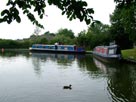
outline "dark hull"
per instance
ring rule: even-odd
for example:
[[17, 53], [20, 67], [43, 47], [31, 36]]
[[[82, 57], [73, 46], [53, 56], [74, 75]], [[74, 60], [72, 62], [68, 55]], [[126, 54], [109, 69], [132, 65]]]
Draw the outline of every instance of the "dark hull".
[[95, 54], [93, 54], [93, 58], [94, 57], [99, 60], [107, 63], [118, 63], [122, 60], [117, 57], [115, 58], [110, 57], [106, 57]]
[[54, 50], [46, 50], [34, 49], [30, 49], [31, 52], [40, 52], [44, 53], [42, 52], [51, 53], [57, 53], [70, 54], [85, 54], [85, 51], [80, 52], [78, 51], [66, 51]]

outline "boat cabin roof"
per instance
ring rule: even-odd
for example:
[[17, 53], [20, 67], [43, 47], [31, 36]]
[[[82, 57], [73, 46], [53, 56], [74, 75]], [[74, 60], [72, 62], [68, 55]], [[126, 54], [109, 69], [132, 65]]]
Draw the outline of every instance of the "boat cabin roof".
[[[40, 44], [34, 44], [31, 46], [55, 46], [57, 45], [52, 45]], [[71, 47], [75, 47], [77, 45], [58, 45], [56, 46], [60, 46]]]
[[112, 45], [110, 46], [98, 46], [95, 48], [111, 48], [109, 49], [113, 48], [116, 48], [120, 46], [116, 45]]

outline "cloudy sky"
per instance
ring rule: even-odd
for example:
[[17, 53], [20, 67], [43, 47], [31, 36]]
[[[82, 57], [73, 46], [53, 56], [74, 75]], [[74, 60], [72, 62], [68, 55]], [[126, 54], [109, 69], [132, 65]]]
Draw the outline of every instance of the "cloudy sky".
[[[42, 29], [40, 34], [45, 33], [43, 32], [49, 31], [54, 33], [57, 32], [60, 28], [64, 28], [71, 29], [75, 34], [76, 36], [80, 31], [85, 30], [88, 28], [88, 27], [85, 22], [81, 22], [77, 19], [78, 20], [69, 21], [64, 14], [64, 16], [61, 15], [61, 11], [57, 8], [54, 6], [49, 6], [47, 7], [46, 8], [46, 15], [48, 15], [48, 17], [45, 16], [43, 20], [40, 20], [41, 24], [43, 24], [45, 29]], [[0, 23], [0, 38], [5, 39], [19, 39], [31, 37], [29, 36], [33, 34], [35, 27], [35, 25], [34, 25], [29, 21], [25, 15], [21, 14], [20, 13], [21, 17], [21, 23], [16, 23], [15, 21], [10, 24], [10, 25], [6, 23]], [[88, 7], [93, 8], [95, 12], [94, 16], [93, 14], [94, 19], [99, 20], [103, 23], [106, 24], [110, 24], [109, 19], [109, 15], [110, 13], [111, 15], [115, 8], [115, 3], [113, 1], [115, 0], [84, 0], [88, 2]], [[0, 0], [0, 11], [4, 9], [5, 9], [6, 0]]]

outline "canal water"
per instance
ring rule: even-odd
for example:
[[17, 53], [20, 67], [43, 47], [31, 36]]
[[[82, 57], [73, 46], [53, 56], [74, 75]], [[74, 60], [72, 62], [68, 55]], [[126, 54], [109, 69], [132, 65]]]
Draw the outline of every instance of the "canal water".
[[[16, 52], [12, 51], [8, 52], [5, 51], [4, 53], [0, 53], [0, 102], [136, 102], [136, 65], [128, 64], [109, 64], [103, 63], [96, 59], [91, 55], [76, 55], [60, 54], [36, 53], [20, 52]], [[72, 85], [71, 89], [63, 89], [63, 86], [69, 86], [70, 84]]]

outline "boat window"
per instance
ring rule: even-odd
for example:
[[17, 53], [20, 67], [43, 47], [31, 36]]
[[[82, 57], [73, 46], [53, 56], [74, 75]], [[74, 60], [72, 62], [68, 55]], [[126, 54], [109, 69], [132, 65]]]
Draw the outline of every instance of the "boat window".
[[36, 48], [35, 44], [34, 46], [33, 44], [32, 48]]
[[49, 46], [46, 46], [47, 49], [49, 49]]
[[57, 46], [59, 47], [57, 48], [62, 50], [63, 49], [64, 51], [64, 46]]
[[73, 51], [74, 49], [74, 47], [68, 47], [66, 48], [70, 51]]
[[40, 44], [39, 48], [43, 48]]
[[47, 46], [43, 46], [43, 48], [47, 48]]
[[55, 46], [50, 46], [49, 50], [50, 49], [55, 49]]
[[60, 45], [59, 47], [58, 45], [58, 49], [61, 49]]
[[66, 47], [62, 46], [61, 49], [64, 49]]
[[115, 54], [115, 49], [109, 49], [109, 54]]

